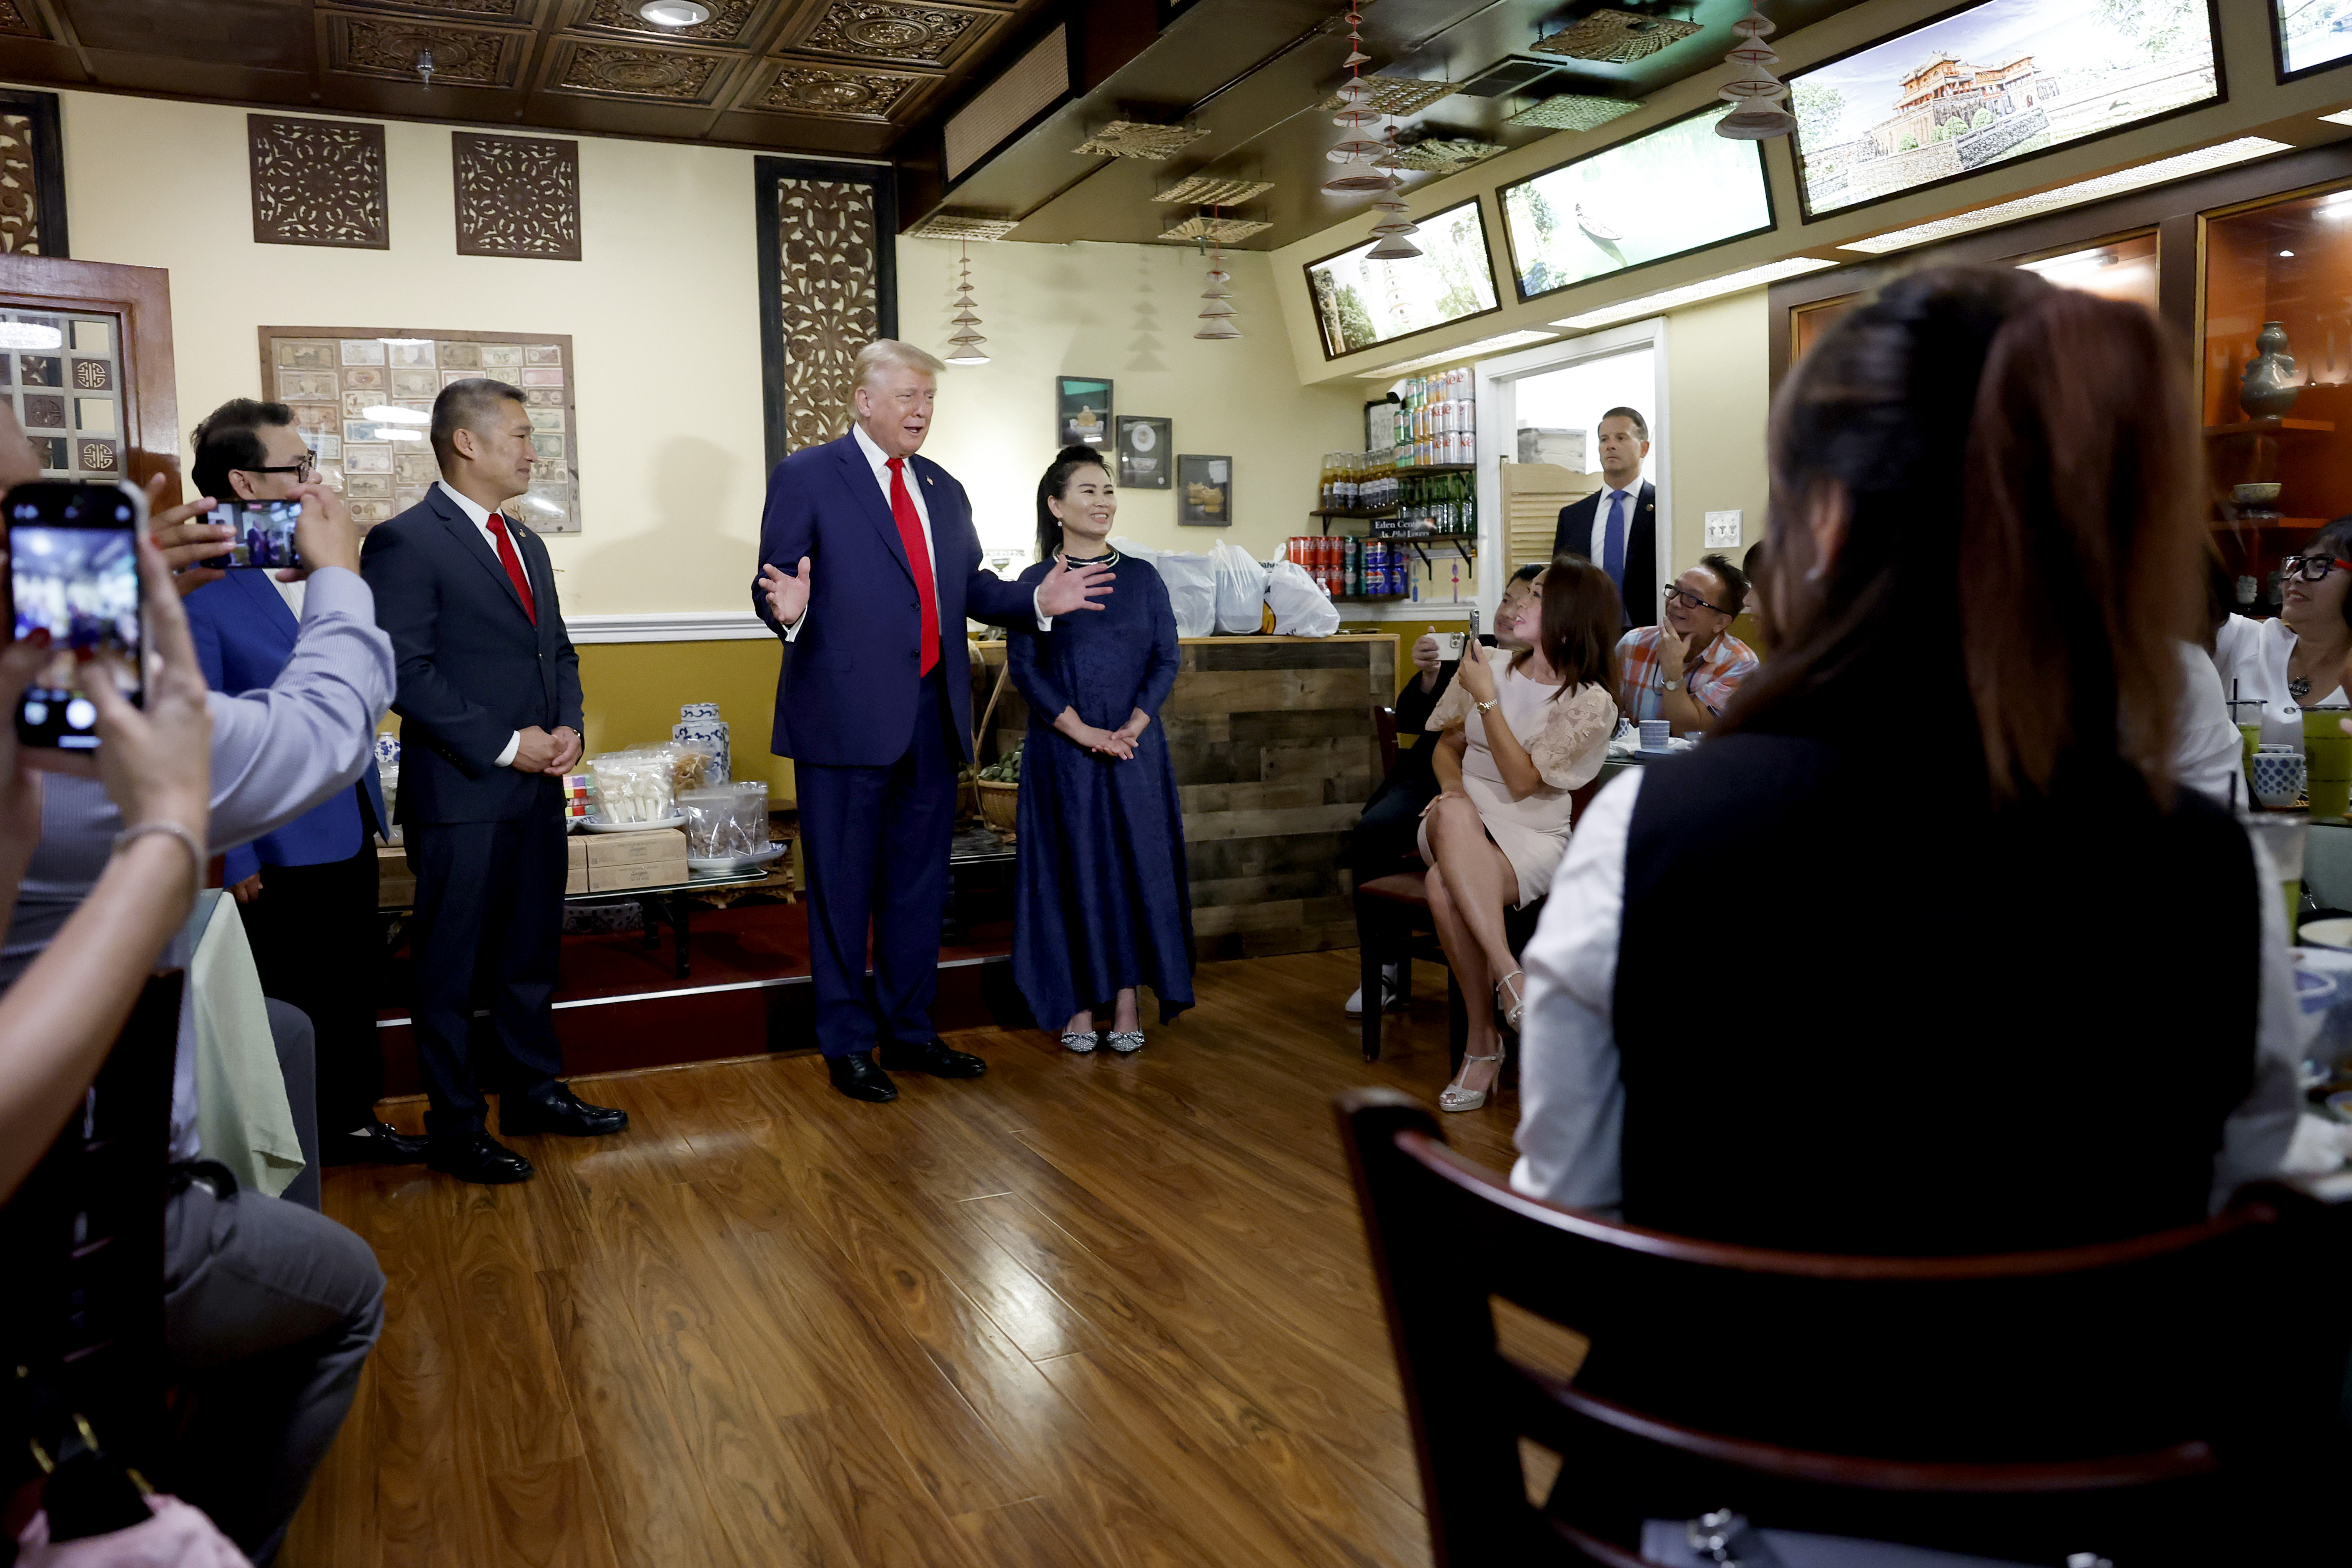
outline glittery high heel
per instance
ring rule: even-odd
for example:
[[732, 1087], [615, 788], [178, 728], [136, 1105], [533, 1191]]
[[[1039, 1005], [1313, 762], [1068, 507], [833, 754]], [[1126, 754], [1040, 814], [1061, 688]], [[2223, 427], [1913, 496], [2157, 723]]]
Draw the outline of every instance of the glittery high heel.
[[[1514, 1033], [1519, 1032], [1525, 1007], [1518, 987], [1514, 982], [1524, 978], [1522, 971], [1515, 970], [1496, 984], [1497, 1016], [1506, 1028]], [[1508, 991], [1508, 1001], [1505, 998], [1506, 987]]]
[[[1455, 1084], [1449, 1084], [1439, 1097], [1440, 1110], [1449, 1112], [1464, 1112], [1476, 1110], [1485, 1105], [1488, 1098], [1489, 1090], [1467, 1090]], [[1473, 1062], [1501, 1061], [1505, 1053], [1499, 1050], [1490, 1055], [1465, 1054], [1465, 1065]]]

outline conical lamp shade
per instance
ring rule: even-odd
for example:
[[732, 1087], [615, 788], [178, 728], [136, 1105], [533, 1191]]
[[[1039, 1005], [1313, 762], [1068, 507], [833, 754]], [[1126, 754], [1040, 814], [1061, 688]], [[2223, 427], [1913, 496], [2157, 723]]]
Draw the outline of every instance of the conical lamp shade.
[[1193, 335], [1195, 339], [1212, 340], [1238, 339], [1244, 335], [1228, 318], [1204, 319], [1202, 325]]
[[1423, 253], [1410, 244], [1402, 234], [1389, 236], [1371, 250], [1366, 253], [1367, 259], [1381, 260], [1400, 260], [1421, 257]]

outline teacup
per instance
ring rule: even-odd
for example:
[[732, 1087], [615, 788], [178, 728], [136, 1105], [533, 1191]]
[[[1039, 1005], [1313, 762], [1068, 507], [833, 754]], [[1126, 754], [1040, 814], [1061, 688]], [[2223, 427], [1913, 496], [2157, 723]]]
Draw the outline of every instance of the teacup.
[[2294, 806], [2303, 796], [2305, 782], [2305, 762], [2301, 753], [2288, 750], [2264, 750], [2258, 751], [2253, 759], [2252, 790], [2257, 800], [2266, 806], [2277, 808]]

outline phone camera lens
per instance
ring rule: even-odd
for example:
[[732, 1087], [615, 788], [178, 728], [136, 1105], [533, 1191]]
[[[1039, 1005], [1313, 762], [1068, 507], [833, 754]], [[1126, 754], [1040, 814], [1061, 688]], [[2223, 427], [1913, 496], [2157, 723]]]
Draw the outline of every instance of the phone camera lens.
[[94, 704], [85, 698], [76, 698], [67, 705], [66, 720], [68, 726], [74, 730], [86, 731], [93, 729], [97, 714]]
[[48, 708], [46, 702], [28, 699], [23, 705], [22, 710], [25, 721], [29, 725], [39, 726], [47, 722]]

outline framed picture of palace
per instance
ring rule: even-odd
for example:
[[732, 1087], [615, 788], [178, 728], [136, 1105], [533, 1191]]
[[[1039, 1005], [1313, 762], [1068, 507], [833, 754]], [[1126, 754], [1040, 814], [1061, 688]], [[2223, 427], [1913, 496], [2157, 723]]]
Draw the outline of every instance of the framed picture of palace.
[[569, 334], [444, 331], [409, 328], [262, 326], [259, 330], [262, 398], [288, 405], [329, 482], [343, 495], [355, 522], [364, 530], [419, 502], [439, 475], [427, 437], [433, 401], [448, 383], [478, 375], [513, 384], [523, 395], [538, 457], [530, 490], [506, 509], [541, 535], [581, 531], [572, 342]]
[[1967, 176], [1996, 163], [2018, 160], [2222, 100], [2212, 0], [1978, 0], [1931, 20], [1789, 76], [1803, 208], [1807, 220]]

